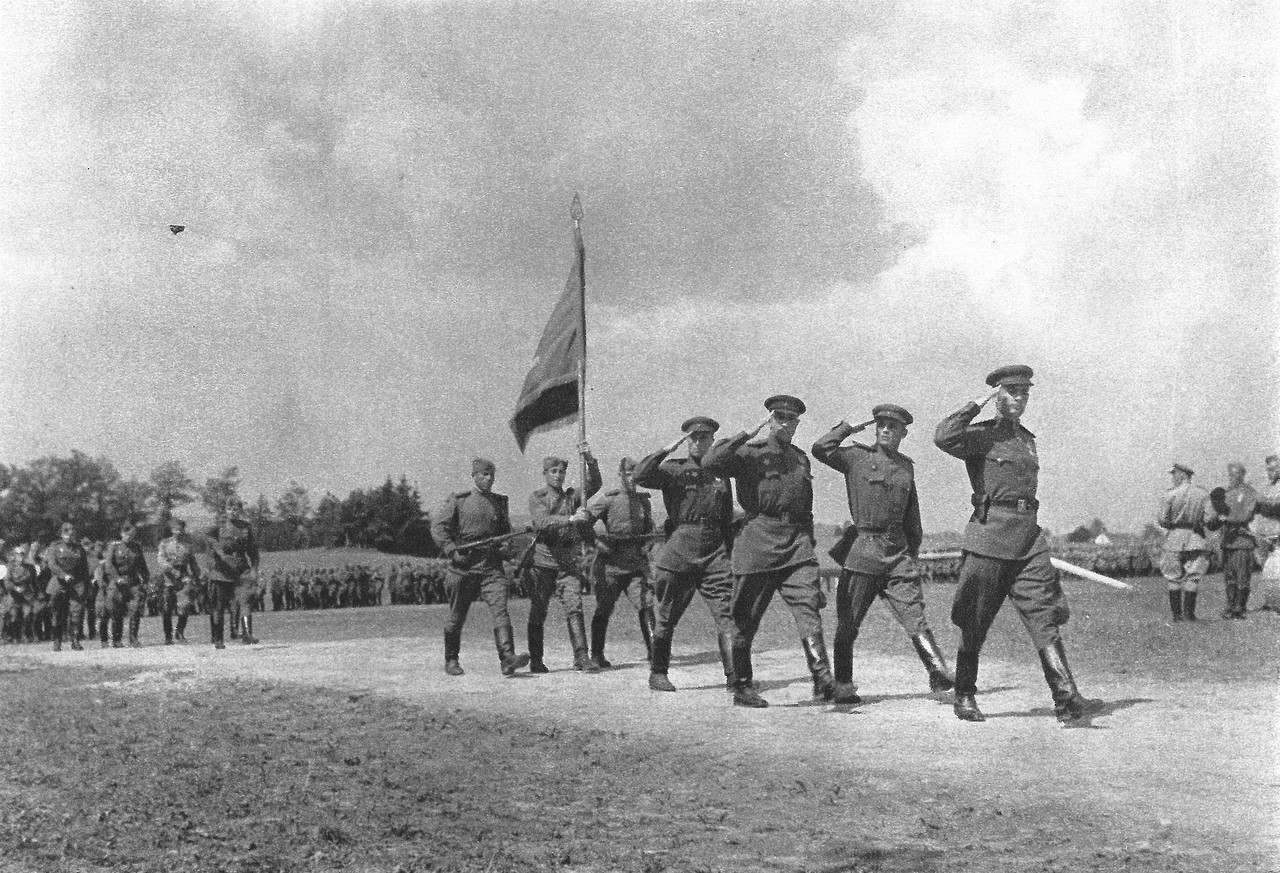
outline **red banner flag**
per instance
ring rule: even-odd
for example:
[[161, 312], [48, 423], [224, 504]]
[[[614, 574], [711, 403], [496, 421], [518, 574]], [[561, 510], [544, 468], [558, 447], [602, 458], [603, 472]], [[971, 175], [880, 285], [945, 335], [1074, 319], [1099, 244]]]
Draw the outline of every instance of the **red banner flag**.
[[585, 292], [584, 275], [585, 252], [580, 229], [575, 222], [574, 235], [575, 250], [573, 264], [565, 289], [558, 301], [545, 328], [535, 356], [535, 361], [525, 380], [510, 425], [518, 446], [523, 454], [529, 438], [533, 434], [569, 424], [577, 420], [579, 415], [579, 381], [585, 348], [583, 300]]

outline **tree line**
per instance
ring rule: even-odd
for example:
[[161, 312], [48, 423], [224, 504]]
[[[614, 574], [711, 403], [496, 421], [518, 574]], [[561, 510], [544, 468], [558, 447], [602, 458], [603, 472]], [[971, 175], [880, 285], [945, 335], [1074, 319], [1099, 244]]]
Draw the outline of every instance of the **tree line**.
[[164, 536], [169, 518], [197, 504], [213, 515], [222, 510], [228, 497], [239, 496], [244, 501], [247, 515], [256, 527], [262, 550], [281, 550], [319, 546], [361, 546], [398, 554], [432, 556], [439, 552], [429, 534], [429, 517], [422, 507], [419, 493], [403, 474], [395, 481], [389, 475], [382, 485], [351, 491], [344, 500], [326, 491], [314, 504], [308, 489], [293, 480], [274, 501], [260, 493], [255, 500], [243, 498], [239, 468], [231, 465], [198, 483], [178, 460], [169, 460], [157, 466], [144, 478], [123, 476], [109, 459], [75, 450], [68, 457], [48, 456], [13, 466], [0, 463], [0, 536], [10, 543], [37, 541], [47, 543], [56, 538], [63, 519], [73, 519], [81, 535], [106, 542], [116, 538], [125, 521], [135, 522], [152, 546]]

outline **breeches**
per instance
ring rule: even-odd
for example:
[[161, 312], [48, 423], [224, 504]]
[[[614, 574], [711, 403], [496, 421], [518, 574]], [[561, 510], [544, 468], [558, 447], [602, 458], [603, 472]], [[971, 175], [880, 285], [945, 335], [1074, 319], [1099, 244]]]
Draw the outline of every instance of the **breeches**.
[[495, 569], [478, 572], [462, 572], [452, 568], [448, 574], [445, 587], [450, 607], [450, 613], [445, 629], [446, 634], [457, 632], [462, 629], [472, 603], [479, 598], [483, 598], [488, 607], [495, 628], [510, 627], [507, 580], [501, 570]]
[[231, 580], [215, 578], [209, 581], [212, 599], [211, 610], [213, 615], [220, 617], [234, 606], [238, 607], [243, 615], [250, 613], [252, 599], [257, 589], [255, 583], [247, 580]]
[[1012, 601], [1037, 649], [1050, 648], [1061, 639], [1059, 628], [1068, 621], [1070, 613], [1057, 571], [1052, 565], [1047, 550], [1025, 559], [1005, 560], [965, 552], [951, 615], [952, 621], [961, 631], [961, 650], [979, 652], [993, 621], [1006, 598]]
[[[132, 620], [142, 615], [146, 602], [146, 593], [139, 585], [111, 582], [99, 598], [99, 617], [109, 614], [114, 619], [128, 618]], [[104, 597], [106, 610], [103, 611]]]
[[1190, 552], [1166, 552], [1161, 555], [1160, 571], [1168, 583], [1168, 590], [1173, 591], [1184, 590], [1188, 592], [1196, 592], [1209, 567], [1208, 555], [1200, 551]]
[[896, 619], [909, 636], [915, 637], [928, 630], [921, 584], [917, 574], [904, 572], [874, 575], [844, 570], [837, 585], [836, 600], [837, 615], [836, 646], [845, 643], [852, 644], [871, 605], [877, 596], [882, 597]]
[[1250, 588], [1253, 569], [1253, 562], [1254, 554], [1251, 549], [1230, 549], [1223, 552], [1223, 569], [1224, 581], [1226, 585], [1233, 585], [1243, 588]]
[[635, 599], [631, 601], [638, 611], [652, 608], [654, 599], [653, 588], [645, 570], [623, 570], [605, 565], [604, 572], [597, 577], [595, 586], [596, 604], [595, 616], [611, 616], [620, 597], [625, 594], [631, 600], [633, 590]]
[[577, 575], [566, 569], [535, 566], [531, 569], [530, 611], [528, 621], [529, 625], [544, 626], [550, 601], [554, 597], [561, 603], [567, 616], [581, 616], [583, 612], [582, 590], [583, 580]]
[[740, 638], [749, 646], [775, 593], [779, 594], [790, 609], [801, 639], [822, 635], [820, 608], [822, 603], [817, 564], [812, 562], [771, 571], [741, 575], [735, 579], [731, 607], [731, 613], [735, 629], [735, 641]]
[[731, 606], [735, 589], [727, 558], [715, 559], [705, 571], [675, 572], [658, 568], [655, 572], [653, 585], [656, 602], [655, 637], [669, 640], [695, 594], [700, 592], [720, 634], [733, 634], [734, 628]]

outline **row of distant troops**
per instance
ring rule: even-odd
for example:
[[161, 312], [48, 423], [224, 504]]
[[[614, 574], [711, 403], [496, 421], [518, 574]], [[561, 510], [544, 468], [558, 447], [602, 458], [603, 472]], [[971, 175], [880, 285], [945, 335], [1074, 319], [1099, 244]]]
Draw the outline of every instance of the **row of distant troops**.
[[[543, 640], [548, 604], [555, 598], [563, 606], [576, 669], [589, 674], [610, 666], [604, 649], [610, 616], [619, 597], [633, 590], [650, 663], [649, 688], [675, 692], [668, 675], [674, 630], [695, 594], [701, 594], [714, 620], [723, 672], [735, 706], [766, 707], [753, 682], [752, 642], [773, 595], [779, 595], [793, 614], [817, 699], [847, 705], [861, 702], [853, 676], [853, 646], [870, 605], [879, 597], [889, 607], [914, 644], [934, 693], [954, 689], [954, 714], [964, 721], [984, 721], [976, 700], [979, 655], [995, 616], [1006, 599], [1012, 603], [1034, 643], [1059, 721], [1072, 722], [1099, 708], [1078, 691], [1060, 634], [1070, 612], [1038, 518], [1036, 437], [1020, 423], [1032, 387], [1032, 369], [1018, 364], [996, 369], [985, 380], [990, 389], [937, 424], [934, 445], [964, 463], [972, 489], [971, 512], [962, 543], [963, 560], [950, 615], [961, 637], [952, 674], [928, 626], [916, 562], [923, 535], [912, 460], [898, 450], [913, 416], [895, 403], [875, 406], [870, 420], [855, 425], [844, 419], [812, 445], [813, 457], [844, 476], [851, 524], [833, 554], [842, 566], [836, 590], [837, 623], [831, 658], [825, 644], [820, 610], [825, 604], [816, 562], [809, 455], [791, 443], [806, 405], [794, 396], [776, 395], [765, 402], [769, 417], [753, 430], [714, 442], [719, 423], [702, 415], [686, 420], [680, 438], [637, 462], [621, 461], [618, 487], [601, 491], [600, 470], [584, 444], [585, 495], [564, 486], [567, 461], [552, 456], [543, 462], [546, 485], [533, 492], [528, 505], [536, 538], [531, 556], [527, 654], [517, 654], [507, 607], [507, 583], [503, 575], [504, 541], [511, 536], [507, 498], [493, 491], [495, 465], [481, 458], [472, 463], [473, 487], [450, 494], [433, 518], [433, 534], [450, 560], [450, 617], [444, 633], [445, 671], [460, 676], [461, 632], [470, 604], [482, 597], [490, 608], [501, 672], [546, 672]], [[589, 527], [604, 528], [598, 539], [604, 566], [596, 578], [597, 604], [588, 639], [583, 613], [580, 551]], [[661, 492], [668, 520], [665, 541], [652, 557], [651, 578], [645, 549], [655, 537], [647, 495], [635, 492], [636, 485]], [[842, 445], [848, 437], [874, 425], [874, 442]], [[975, 422], [982, 407], [995, 400], [996, 416]], [[745, 516], [736, 524], [731, 503], [734, 491]], [[672, 455], [687, 442], [685, 456]]]

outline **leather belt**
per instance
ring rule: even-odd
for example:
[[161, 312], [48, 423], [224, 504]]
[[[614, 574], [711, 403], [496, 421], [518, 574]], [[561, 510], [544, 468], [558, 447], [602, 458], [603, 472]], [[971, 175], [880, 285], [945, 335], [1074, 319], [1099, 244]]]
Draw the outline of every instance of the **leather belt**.
[[996, 507], [1009, 508], [1021, 512], [1036, 511], [1039, 506], [1039, 501], [1034, 498], [1004, 499], [992, 499], [984, 495], [975, 495], [971, 497], [971, 504], [976, 507]]
[[809, 516], [806, 514], [794, 514], [786, 512], [774, 513], [768, 513], [760, 512], [751, 517], [764, 517], [782, 521], [786, 523], [800, 525], [809, 523]]

